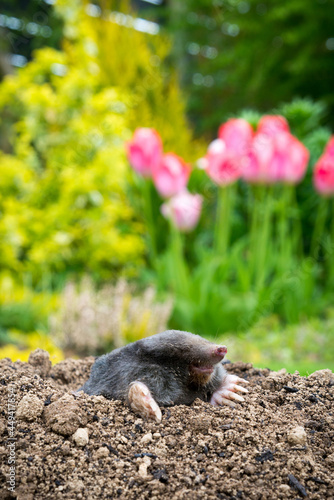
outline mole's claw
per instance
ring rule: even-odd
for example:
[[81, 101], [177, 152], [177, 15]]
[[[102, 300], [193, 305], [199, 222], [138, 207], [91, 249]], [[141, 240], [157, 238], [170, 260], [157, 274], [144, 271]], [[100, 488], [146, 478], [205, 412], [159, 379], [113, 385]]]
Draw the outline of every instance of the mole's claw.
[[229, 399], [241, 402], [243, 402], [246, 400], [243, 397], [238, 394], [234, 392], [230, 392], [229, 397]]
[[143, 383], [138, 381], [134, 381], [129, 387], [127, 400], [128, 400], [129, 405], [134, 412], [147, 419], [152, 419], [159, 423], [162, 418], [162, 414], [160, 409], [158, 405], [152, 396], [148, 387]]
[[234, 391], [240, 391], [238, 392], [248, 393], [249, 391], [245, 388], [241, 386], [237, 385], [234, 386]]
[[235, 407], [235, 404], [231, 400], [224, 397], [222, 397], [221, 400], [221, 404], [224, 404], [229, 406], [233, 408]]
[[162, 419], [162, 414], [160, 409], [158, 405], [152, 397], [152, 402], [151, 400], [150, 405], [152, 412], [152, 417], [153, 419], [153, 415], [157, 423], [160, 423]]
[[211, 398], [210, 403], [216, 406], [224, 404], [234, 407], [234, 402], [243, 402], [246, 400], [237, 392], [248, 393], [247, 389], [237, 384], [239, 382], [248, 382], [242, 379], [237, 376], [231, 374], [227, 374], [223, 380], [220, 388], [213, 393]]
[[238, 377], [238, 381], [246, 384], [250, 384], [248, 383], [250, 382], [245, 379]]
[[236, 375], [228, 374], [227, 377], [230, 383], [231, 382], [238, 383], [242, 383], [249, 384], [249, 381], [240, 377]]

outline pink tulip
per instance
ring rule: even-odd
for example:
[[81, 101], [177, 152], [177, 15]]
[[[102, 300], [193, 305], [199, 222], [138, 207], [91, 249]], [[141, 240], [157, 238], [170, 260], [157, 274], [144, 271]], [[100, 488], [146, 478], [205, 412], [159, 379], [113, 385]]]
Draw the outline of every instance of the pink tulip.
[[288, 184], [298, 184], [305, 176], [310, 155], [308, 149], [295, 137], [289, 133], [281, 132], [275, 138], [275, 155], [273, 161], [273, 167], [277, 172], [278, 179]]
[[210, 145], [206, 156], [202, 162], [205, 167], [207, 173], [214, 182], [221, 186], [225, 186], [234, 182], [240, 178], [243, 165], [246, 159], [246, 156], [250, 149], [253, 136], [253, 130], [249, 123], [243, 119], [231, 119], [219, 127], [218, 139], [214, 140]]
[[157, 190], [162, 197], [168, 198], [175, 195], [184, 189], [187, 185], [191, 170], [189, 165], [186, 164], [182, 158], [173, 153], [167, 153], [162, 158], [158, 164], [154, 166], [152, 173], [153, 181]]
[[242, 170], [242, 165], [244, 160], [242, 156], [237, 155], [227, 149], [225, 142], [221, 139], [215, 139], [210, 145], [206, 156], [204, 160], [205, 168], [208, 175], [214, 182], [220, 186], [225, 186], [234, 182], [240, 178]]
[[243, 178], [249, 182], [258, 183], [267, 183], [284, 182], [288, 184], [295, 184], [301, 181], [306, 172], [309, 156], [309, 152], [304, 145], [288, 132], [284, 131], [278, 131], [271, 136], [269, 133], [257, 132], [252, 145], [251, 151], [248, 157], [248, 162], [245, 163], [243, 171]]
[[191, 231], [197, 225], [201, 212], [203, 198], [197, 194], [193, 195], [186, 190], [184, 190], [173, 197], [161, 206], [161, 212], [165, 218], [170, 219], [175, 226], [182, 231]]
[[328, 143], [324, 152], [317, 162], [315, 166], [313, 180], [315, 188], [319, 193], [325, 196], [330, 196], [334, 195], [334, 135]]
[[149, 177], [152, 175], [152, 171], [160, 161], [162, 156], [162, 142], [160, 136], [154, 129], [146, 128], [137, 128], [131, 141], [127, 145], [127, 155], [130, 163], [136, 172], [145, 177]]
[[270, 183], [275, 181], [271, 171], [271, 163], [274, 152], [274, 144], [272, 138], [271, 138], [264, 134], [256, 133], [252, 145], [251, 150], [244, 165], [242, 175], [243, 179], [251, 183]]
[[279, 132], [289, 132], [290, 130], [287, 120], [283, 116], [277, 115], [264, 115], [260, 120], [258, 124], [257, 132], [266, 134], [270, 136], [274, 136]]
[[240, 157], [248, 153], [252, 141], [253, 135], [253, 130], [250, 124], [246, 120], [242, 119], [230, 119], [224, 124], [220, 126], [218, 133], [218, 137], [224, 141], [228, 152], [237, 156]]
[[330, 139], [325, 149], [325, 153], [331, 155], [329, 156], [334, 157], [334, 134]]

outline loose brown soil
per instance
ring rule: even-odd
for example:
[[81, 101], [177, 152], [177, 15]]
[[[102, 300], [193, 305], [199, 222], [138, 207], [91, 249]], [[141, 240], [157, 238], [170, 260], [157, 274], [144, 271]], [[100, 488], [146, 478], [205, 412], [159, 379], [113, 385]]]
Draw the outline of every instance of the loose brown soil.
[[[31, 363], [13, 362], [7, 359], [0, 361], [1, 418], [0, 423], [1, 447], [0, 498], [37, 499], [98, 499], [103, 498], [138, 499], [277, 499], [334, 499], [334, 374], [329, 370], [323, 370], [308, 377], [255, 369], [249, 364], [238, 363], [227, 365], [228, 370], [250, 381], [249, 392], [244, 403], [238, 404], [235, 409], [224, 406], [217, 408], [198, 400], [190, 407], [181, 406], [165, 408], [161, 424], [144, 421], [132, 413], [123, 403], [81, 393], [74, 395], [70, 392], [77, 388], [88, 378], [93, 359], [75, 360], [70, 359], [51, 367], [43, 352], [37, 351], [31, 358]], [[15, 454], [15, 492], [8, 491], [10, 467], [7, 461]], [[8, 400], [15, 398], [16, 419], [14, 428], [7, 425], [12, 407], [8, 406]]]

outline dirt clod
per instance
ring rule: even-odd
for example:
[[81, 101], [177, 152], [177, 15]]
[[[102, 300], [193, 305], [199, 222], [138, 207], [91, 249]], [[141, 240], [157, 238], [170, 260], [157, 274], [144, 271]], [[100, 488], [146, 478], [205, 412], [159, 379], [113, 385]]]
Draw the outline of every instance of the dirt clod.
[[37, 349], [30, 353], [28, 363], [34, 367], [37, 374], [38, 373], [43, 378], [47, 376], [51, 370], [52, 364], [50, 360], [49, 353], [46, 351], [42, 349]]
[[[281, 370], [275, 373], [265, 370], [254, 369], [251, 365], [240, 363], [225, 365], [229, 371], [247, 379], [249, 392], [244, 401], [235, 407], [214, 407], [197, 399], [191, 406], [179, 406], [163, 408], [162, 423], [147, 422], [133, 414], [126, 405], [118, 401], [110, 401], [100, 396], [88, 396], [82, 392], [71, 394], [88, 379], [93, 357], [82, 360], [67, 360], [49, 370], [41, 370], [41, 363], [12, 363], [9, 359], [0, 360], [0, 399], [2, 403], [0, 414], [0, 455], [3, 465], [0, 474], [0, 499], [11, 498], [36, 500], [85, 498], [93, 500], [97, 498], [144, 499], [243, 499], [258, 500], [303, 498], [321, 500], [334, 498], [334, 405], [333, 374], [328, 370], [322, 370], [307, 378]], [[15, 492], [8, 491], [10, 468], [8, 461], [12, 449], [15, 454]], [[12, 428], [8, 426], [13, 395], [16, 418], [13, 430], [16, 440], [10, 449]], [[74, 435], [86, 437], [79, 446]], [[31, 360], [39, 358], [36, 353]]]
[[42, 414], [44, 407], [44, 403], [36, 395], [32, 394], [26, 394], [21, 400], [17, 407], [16, 414], [17, 419], [21, 420], [32, 421], [34, 420]]
[[83, 416], [80, 407], [71, 394], [66, 394], [55, 402], [49, 405], [44, 411], [45, 422], [56, 433], [66, 436], [74, 434], [81, 424], [86, 420]]

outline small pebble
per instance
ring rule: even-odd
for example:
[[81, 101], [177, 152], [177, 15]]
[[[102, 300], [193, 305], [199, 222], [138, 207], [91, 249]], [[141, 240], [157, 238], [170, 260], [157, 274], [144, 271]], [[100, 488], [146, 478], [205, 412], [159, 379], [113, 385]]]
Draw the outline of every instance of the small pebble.
[[152, 433], [150, 432], [146, 434], [141, 438], [141, 443], [144, 445], [150, 443], [153, 439]]
[[65, 456], [67, 456], [71, 454], [71, 450], [69, 445], [65, 444], [61, 449], [61, 453]]
[[304, 428], [300, 426], [296, 426], [288, 431], [287, 437], [289, 444], [294, 445], [305, 445], [307, 440], [307, 435]]
[[147, 470], [148, 468], [151, 464], [151, 460], [149, 457], [145, 456], [141, 459], [141, 460], [139, 464], [138, 471], [139, 476], [144, 479], [148, 477], [148, 473]]
[[94, 455], [96, 459], [98, 459], [105, 458], [109, 456], [109, 451], [107, 447], [100, 447], [95, 453]]
[[78, 428], [72, 437], [76, 445], [80, 447], [83, 447], [87, 445], [89, 440], [88, 431], [86, 428]]

